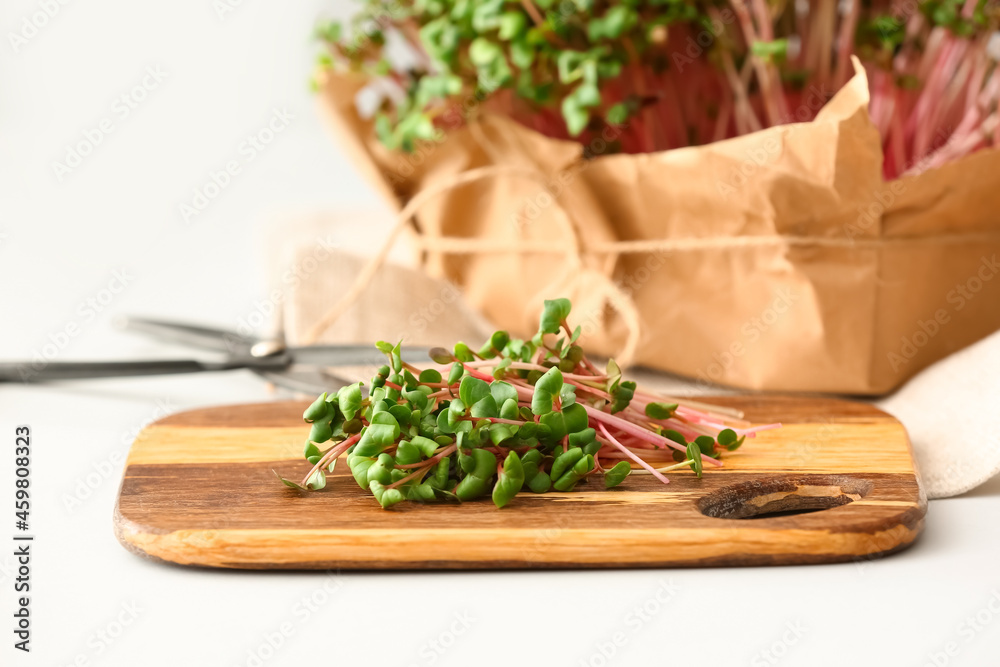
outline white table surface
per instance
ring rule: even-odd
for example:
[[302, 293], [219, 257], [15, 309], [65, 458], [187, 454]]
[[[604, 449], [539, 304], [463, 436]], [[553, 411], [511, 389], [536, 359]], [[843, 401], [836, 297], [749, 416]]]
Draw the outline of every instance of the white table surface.
[[[996, 480], [963, 497], [932, 502], [923, 539], [907, 552], [875, 563], [803, 567], [693, 570], [392, 574], [228, 573], [151, 564], [123, 550], [112, 535], [111, 516], [126, 447], [140, 426], [165, 412], [221, 403], [274, 399], [254, 376], [241, 372], [203, 376], [97, 381], [46, 387], [0, 386], [0, 492], [6, 512], [0, 526], [0, 616], [5, 618], [0, 665], [292, 665], [321, 660], [323, 664], [448, 665], [491, 664], [610, 665], [657, 664], [700, 665], [994, 665], [1000, 663], [1000, 484]], [[116, 314], [139, 313], [199, 320], [233, 327], [254, 312], [268, 285], [263, 271], [271, 229], [292, 214], [378, 206], [377, 200], [339, 153], [321, 125], [305, 82], [315, 49], [307, 38], [313, 19], [332, 7], [343, 12], [348, 3], [243, 1], [221, 19], [210, 0], [155, 4], [103, 1], [66, 4], [15, 52], [10, 38], [45, 2], [8, 0], [0, 8], [0, 91], [0, 357], [23, 358], [47, 351], [62, 359], [166, 353], [148, 341], [118, 333], [110, 325]], [[12, 648], [13, 427], [22, 423], [33, 428], [33, 651], [28, 656]], [[275, 108], [295, 117], [189, 225], [178, 207], [229, 160], [243, 160], [241, 141], [267, 124]], [[114, 130], [61, 182], [52, 164], [107, 116]], [[125, 118], [116, 111], [116, 99], [141, 83], [147, 66], [167, 74]], [[109, 291], [116, 271], [125, 284], [115, 295]]]

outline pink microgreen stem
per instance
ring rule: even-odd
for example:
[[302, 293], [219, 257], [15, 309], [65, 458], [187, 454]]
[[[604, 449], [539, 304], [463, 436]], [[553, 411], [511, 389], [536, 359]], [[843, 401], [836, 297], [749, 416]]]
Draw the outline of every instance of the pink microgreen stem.
[[449, 388], [430, 394], [426, 397], [429, 399], [443, 398], [453, 396], [453, 390], [457, 390], [457, 385], [455, 386], [449, 386]]
[[415, 478], [421, 477], [431, 470], [435, 466], [431, 465], [425, 465], [412, 473], [385, 487], [387, 489], [393, 489]]
[[[550, 370], [550, 367], [538, 364], [523, 362], [513, 362], [505, 368], [517, 370], [536, 370], [543, 372]], [[563, 378], [573, 380], [590, 381], [607, 380], [607, 375], [587, 375], [568, 373], [563, 373]], [[467, 367], [477, 368], [490, 367], [494, 367], [498, 365], [498, 361], [490, 359], [485, 361], [469, 362], [463, 365]]]
[[353, 435], [349, 438], [331, 448], [314, 466], [304, 478], [300, 486], [305, 486], [312, 475], [325, 466], [331, 461], [336, 458], [361, 438], [361, 433]]
[[600, 431], [608, 440], [612, 446], [616, 447], [634, 461], [647, 470], [664, 484], [668, 484], [669, 480], [655, 469], [620, 443], [611, 435], [603, 424], [598, 425]]
[[745, 435], [752, 437], [758, 432], [780, 428], [783, 425], [780, 423], [774, 423], [745, 428], [733, 428], [715, 424], [705, 424], [712, 427], [721, 429], [730, 428], [738, 435]]
[[[688, 459], [684, 461], [673, 465], [657, 468], [655, 469], [661, 473], [669, 472], [674, 470], [689, 466], [693, 463], [693, 459]], [[647, 474], [648, 471], [644, 470], [636, 470], [631, 474]]]
[[[639, 439], [656, 444], [673, 448], [686, 453], [686, 447], [678, 443], [632, 423], [587, 405], [581, 404], [592, 419], [614, 427]], [[723, 463], [702, 454], [702, 460], [720, 468]]]
[[431, 458], [411, 464], [396, 464], [394, 468], [405, 469], [416, 468], [426, 466], [430, 463], [435, 463], [454, 452], [457, 448], [457, 444], [453, 444], [439, 450]]
[[610, 401], [612, 400], [612, 396], [604, 391], [579, 382], [567, 382], [570, 384], [581, 390], [595, 395], [605, 400]]
[[[440, 453], [431, 458], [426, 461], [420, 462], [424, 466], [419, 468], [412, 473], [389, 485], [385, 488], [390, 489], [395, 488], [415, 478], [420, 478], [429, 471], [444, 457], [457, 449], [457, 443], [450, 446]], [[396, 466], [401, 468], [404, 466]]]
[[478, 370], [469, 364], [476, 363], [477, 362], [470, 362], [468, 363], [463, 363], [463, 366], [472, 376], [485, 381], [489, 383], [493, 382], [495, 378], [490, 375], [484, 374]]

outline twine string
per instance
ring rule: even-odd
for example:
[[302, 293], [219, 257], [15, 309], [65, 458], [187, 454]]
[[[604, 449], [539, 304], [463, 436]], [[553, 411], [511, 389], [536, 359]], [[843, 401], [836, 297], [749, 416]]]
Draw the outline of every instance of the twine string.
[[[597, 292], [606, 304], [619, 313], [627, 333], [622, 349], [616, 357], [621, 365], [628, 365], [637, 351], [641, 333], [641, 318], [634, 300], [606, 274], [586, 267], [586, 256], [606, 256], [616, 258], [622, 254], [656, 253], [777, 246], [803, 246], [862, 249], [879, 248], [890, 244], [996, 242], [1000, 237], [996, 232], [951, 233], [928, 236], [846, 238], [832, 236], [820, 236], [773, 234], [754, 236], [721, 236], [588, 242], [578, 223], [558, 201], [559, 195], [552, 195], [556, 219], [565, 232], [565, 243], [554, 243], [550, 240], [503, 240], [455, 237], [431, 237], [414, 225], [414, 242], [418, 249], [445, 254], [485, 254], [489, 253], [556, 254], [564, 257], [563, 269], [552, 282], [541, 289], [529, 303], [537, 303], [540, 298], [572, 289], [573, 283], [588, 278], [597, 282]], [[378, 251], [359, 273], [348, 291], [304, 333], [303, 344], [313, 344], [357, 301], [385, 260], [404, 229], [414, 222], [414, 216], [429, 201], [456, 188], [503, 174], [545, 183], [544, 176], [536, 170], [510, 165], [489, 165], [461, 172], [432, 186], [422, 189], [410, 199], [396, 217], [394, 224]]]

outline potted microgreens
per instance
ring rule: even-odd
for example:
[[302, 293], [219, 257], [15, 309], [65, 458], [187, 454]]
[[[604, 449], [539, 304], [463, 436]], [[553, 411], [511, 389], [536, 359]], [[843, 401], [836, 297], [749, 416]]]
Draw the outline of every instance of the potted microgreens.
[[[811, 0], [658, 0], [619, 2], [520, 0], [390, 2], [367, 0], [348, 24], [324, 23], [317, 30], [324, 43], [316, 83], [335, 131], [361, 171], [400, 213], [387, 246], [407, 230], [423, 268], [462, 287], [468, 300], [499, 327], [528, 338], [547, 294], [560, 293], [572, 298], [588, 330], [587, 349], [707, 382], [756, 389], [878, 394], [892, 390], [926, 366], [1000, 328], [1000, 281], [985, 282], [981, 295], [948, 299], [1000, 249], [999, 151], [1000, 3], [996, 0]], [[309, 333], [316, 340], [342, 314], [377, 266], [373, 263]], [[940, 317], [950, 322], [925, 340], [920, 324]]]
[[[384, 95], [374, 123], [379, 138], [386, 147], [412, 152], [420, 142], [440, 139], [442, 128], [453, 129], [469, 120], [468, 98], [486, 101], [475, 110], [501, 113], [549, 137], [574, 138], [584, 144], [614, 128], [610, 151], [636, 153], [703, 144], [789, 122], [812, 120], [820, 105], [802, 105], [802, 100], [818, 92], [826, 102], [852, 75], [850, 55], [858, 54], [869, 74], [872, 116], [883, 137], [886, 176], [943, 164], [996, 141], [998, 131], [995, 109], [1000, 83], [993, 73], [1000, 46], [994, 33], [1000, 21], [998, 3], [984, 0], [936, 0], [910, 3], [819, 0], [809, 3], [760, 0], [695, 0], [614, 2], [535, 0], [429, 0], [407, 3], [366, 0], [346, 31], [336, 22], [321, 25], [317, 34], [330, 46], [320, 59], [321, 67], [346, 67], [378, 82]], [[393, 60], [392, 45], [408, 47], [404, 66]]]
[[722, 453], [737, 450], [747, 437], [780, 424], [751, 426], [732, 410], [653, 395], [624, 379], [613, 359], [602, 372], [587, 357], [578, 343], [580, 328], [569, 327], [570, 302], [565, 299], [546, 301], [538, 332], [531, 340], [515, 339], [497, 330], [477, 352], [460, 342], [450, 351], [437, 347], [430, 355], [446, 370], [420, 369], [401, 360], [399, 344], [377, 343], [389, 360], [372, 379], [367, 397], [362, 383], [349, 385], [330, 395], [323, 393], [302, 415], [312, 428], [303, 453], [312, 466], [300, 484], [281, 478], [286, 485], [303, 490], [320, 490], [343, 455], [359, 487], [369, 490], [384, 509], [404, 500], [427, 502], [439, 500], [470, 501], [490, 494], [497, 507], [505, 507], [522, 489], [537, 493], [570, 491], [596, 474], [602, 476], [605, 488], [617, 486], [631, 473], [650, 474], [666, 485], [666, 472], [689, 468], [700, 478], [704, 465], [721, 466]]

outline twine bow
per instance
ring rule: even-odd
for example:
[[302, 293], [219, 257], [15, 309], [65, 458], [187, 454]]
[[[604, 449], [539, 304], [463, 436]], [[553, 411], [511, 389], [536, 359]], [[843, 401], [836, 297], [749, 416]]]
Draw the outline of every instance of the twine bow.
[[[629, 294], [620, 288], [608, 275], [587, 267], [583, 257], [591, 251], [574, 220], [554, 197], [553, 201], [555, 216], [565, 232], [565, 243], [557, 246], [549, 242], [505, 242], [488, 239], [441, 237], [429, 238], [418, 230], [414, 241], [418, 248], [449, 254], [467, 254], [528, 251], [563, 254], [566, 260], [558, 276], [529, 299], [527, 303], [539, 303], [542, 298], [555, 294], [569, 295], [575, 303], [580, 303], [584, 312], [599, 312], [605, 303], [619, 313], [627, 332], [625, 343], [616, 357], [621, 365], [628, 365], [634, 357], [641, 336], [641, 322], [638, 309]], [[419, 209], [433, 198], [469, 183], [502, 175], [510, 175], [540, 182], [542, 178], [538, 171], [506, 165], [490, 165], [469, 170], [455, 175], [452, 179], [419, 191], [398, 213], [393, 226], [378, 251], [358, 275], [346, 294], [311, 327], [305, 333], [303, 343], [312, 345], [357, 301], [385, 260], [401, 234], [412, 222]], [[614, 243], [600, 252], [617, 254]]]

